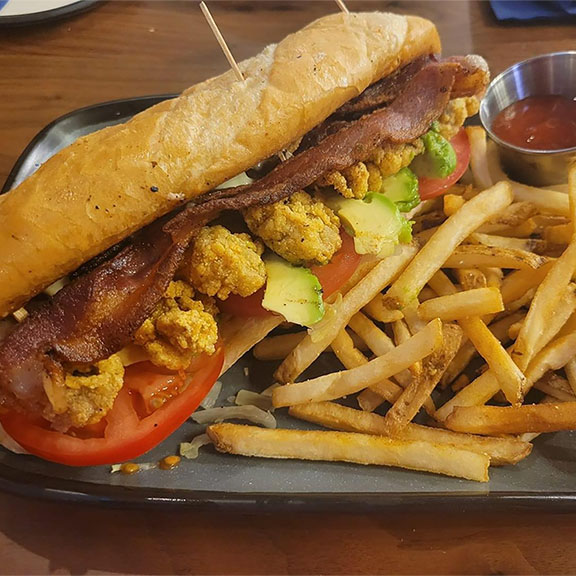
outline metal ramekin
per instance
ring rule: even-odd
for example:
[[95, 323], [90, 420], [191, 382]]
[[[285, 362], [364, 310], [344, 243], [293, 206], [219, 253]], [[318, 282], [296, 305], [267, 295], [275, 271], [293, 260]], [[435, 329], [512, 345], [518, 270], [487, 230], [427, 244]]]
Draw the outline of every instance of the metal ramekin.
[[493, 120], [500, 111], [517, 101], [531, 96], [562, 95], [572, 99], [576, 99], [576, 51], [568, 51], [547, 54], [529, 59], [512, 66], [496, 77], [490, 84], [480, 107], [481, 122], [492, 140], [497, 143], [503, 168], [514, 180], [537, 186], [545, 186], [566, 182], [570, 164], [576, 162], [576, 147], [557, 150], [532, 150], [516, 146], [501, 140], [491, 130]]

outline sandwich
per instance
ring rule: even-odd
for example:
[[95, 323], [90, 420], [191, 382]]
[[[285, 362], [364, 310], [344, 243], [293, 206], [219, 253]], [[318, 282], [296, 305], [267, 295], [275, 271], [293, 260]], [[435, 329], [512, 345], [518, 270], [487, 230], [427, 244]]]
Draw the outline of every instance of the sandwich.
[[282, 322], [312, 326], [322, 320], [325, 299], [346, 289], [376, 259], [392, 254], [399, 243], [411, 241], [408, 214], [420, 200], [440, 193], [464, 174], [469, 156], [460, 126], [478, 109], [478, 98], [488, 82], [487, 64], [479, 57], [440, 58], [440, 41], [434, 25], [425, 19], [380, 13], [336, 14], [320, 19], [240, 65], [245, 81], [239, 81], [231, 71], [201, 83], [141, 113], [125, 124], [109, 127], [82, 138], [60, 152], [0, 200], [0, 316], [2, 320], [0, 351], [0, 422], [7, 437], [32, 454], [68, 465], [93, 465], [129, 460], [153, 448], [186, 420], [221, 373]]

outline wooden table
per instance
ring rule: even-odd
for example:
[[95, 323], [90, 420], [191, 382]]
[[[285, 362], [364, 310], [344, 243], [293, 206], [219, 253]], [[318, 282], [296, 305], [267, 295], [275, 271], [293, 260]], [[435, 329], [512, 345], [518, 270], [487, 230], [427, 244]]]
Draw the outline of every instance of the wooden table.
[[[5, 494], [0, 495], [0, 574], [203, 573], [208, 574], [379, 573], [479, 573], [494, 574], [569, 573], [576, 570], [576, 553], [571, 545], [576, 534], [573, 514], [533, 511], [467, 513], [456, 510], [450, 513], [419, 511], [358, 515], [295, 513], [278, 516], [242, 516], [189, 511], [115, 510], [56, 503], [31, 501]], [[54, 118], [79, 107], [107, 100], [148, 94], [176, 92], [197, 81], [227, 69], [227, 63], [193, 2], [125, 2], [106, 2], [91, 11], [60, 22], [0, 31], [0, 183], [5, 179], [12, 165], [33, 135]], [[574, 28], [567, 23], [522, 26], [497, 24], [487, 4], [476, 2], [348, 2], [350, 9], [382, 9], [419, 14], [433, 19], [441, 30], [445, 54], [482, 53], [495, 74], [519, 60], [544, 52], [574, 49]], [[212, 2], [212, 10], [237, 59], [246, 58], [316, 17], [336, 10], [332, 2], [282, 2]]]

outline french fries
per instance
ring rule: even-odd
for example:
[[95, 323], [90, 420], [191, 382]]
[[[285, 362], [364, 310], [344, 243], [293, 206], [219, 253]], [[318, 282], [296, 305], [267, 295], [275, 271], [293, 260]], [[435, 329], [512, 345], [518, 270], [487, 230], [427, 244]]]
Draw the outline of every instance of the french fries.
[[440, 320], [433, 320], [421, 331], [405, 342], [384, 355], [373, 360], [368, 363], [346, 371], [334, 373], [303, 382], [287, 384], [278, 388], [273, 391], [273, 403], [276, 408], [290, 406], [307, 402], [337, 399], [360, 391], [376, 383], [380, 380], [395, 375], [438, 349], [442, 344], [442, 328]]
[[[532, 441], [541, 433], [576, 429], [576, 170], [571, 170], [568, 186], [542, 189], [511, 182], [500, 169], [493, 146], [480, 128], [467, 128], [471, 146], [473, 184], [456, 185], [443, 196], [422, 204], [414, 212], [416, 242], [377, 264], [341, 296], [331, 301], [325, 320], [304, 334], [271, 336], [253, 351], [259, 359], [283, 359], [275, 375], [280, 384], [270, 392], [274, 408], [288, 408], [291, 417], [330, 429], [316, 431], [294, 430], [268, 430], [229, 424], [213, 424], [207, 431], [219, 451], [250, 456], [343, 462], [400, 467], [486, 482], [489, 465], [514, 465], [531, 453]], [[323, 351], [332, 351], [344, 367], [341, 371], [296, 381]], [[272, 329], [277, 321], [273, 318], [263, 330]]]
[[386, 296], [386, 300], [390, 309], [402, 309], [415, 300], [419, 292], [428, 282], [435, 272], [439, 270], [459, 244], [480, 226], [510, 204], [513, 200], [512, 191], [509, 184], [501, 182], [479, 194], [463, 205], [461, 209], [442, 224], [438, 230], [408, 265], [398, 279], [393, 283]]
[[463, 318], [470, 317], [472, 309], [475, 315], [479, 315], [490, 314], [500, 312], [504, 310], [504, 306], [499, 289], [486, 287], [469, 290], [435, 298], [422, 303], [418, 309], [418, 313], [422, 319], [428, 321], [438, 317], [443, 321], [451, 321]]
[[460, 448], [447, 444], [434, 444], [430, 442], [395, 439], [371, 435], [328, 431], [272, 430], [249, 426], [223, 423], [210, 426], [206, 431], [217, 450], [228, 453], [269, 458], [312, 460], [319, 461], [340, 461], [368, 465], [383, 465], [441, 474], [483, 482], [488, 482], [489, 455]]
[[387, 413], [384, 420], [387, 429], [392, 433], [396, 432], [409, 424], [429, 397], [441, 378], [446, 369], [454, 357], [460, 345], [462, 334], [461, 330], [455, 325], [443, 325], [443, 341], [442, 348], [434, 352], [422, 362], [422, 369], [405, 389]]
[[457, 407], [445, 421], [446, 428], [456, 431], [487, 435], [537, 433], [576, 429], [576, 402], [565, 402], [563, 403], [527, 405], [503, 407], [499, 406], [477, 406]]
[[457, 246], [452, 253], [445, 261], [443, 266], [447, 268], [498, 267], [498, 268], [517, 269], [525, 270], [530, 269], [535, 270], [546, 264], [549, 260], [547, 257], [538, 255], [528, 251], [508, 248], [503, 248], [494, 246], [474, 245]]
[[[394, 437], [403, 439], [426, 441], [438, 444], [449, 444], [489, 455], [492, 465], [504, 465], [517, 463], [531, 452], [532, 447], [530, 443], [511, 437], [487, 437], [456, 433], [452, 431], [410, 423], [394, 433]], [[289, 412], [291, 416], [336, 430], [386, 436], [391, 434], [384, 417], [377, 414], [369, 413], [356, 410], [330, 402], [323, 402], [290, 407]]]

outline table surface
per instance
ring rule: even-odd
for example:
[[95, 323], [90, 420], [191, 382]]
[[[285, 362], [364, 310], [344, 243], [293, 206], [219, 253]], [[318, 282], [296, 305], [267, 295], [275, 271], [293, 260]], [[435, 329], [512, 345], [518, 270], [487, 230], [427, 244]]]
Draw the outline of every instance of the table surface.
[[[320, 513], [242, 516], [180, 510], [117, 510], [49, 502], [27, 501], [12, 495], [0, 494], [0, 574], [201, 573], [205, 574], [398, 573], [507, 573], [511, 574], [568, 573], [576, 571], [576, 553], [570, 544], [576, 536], [576, 523], [573, 514], [525, 510], [512, 512], [408, 511], [373, 515]], [[123, 2], [104, 2], [93, 10], [62, 21], [0, 31], [0, 183], [4, 181], [15, 161], [32, 137], [51, 120], [76, 108], [108, 100], [151, 94], [178, 92], [189, 85], [227, 69], [226, 61], [194, 2]], [[378, 9], [422, 15], [436, 21], [443, 40], [445, 54], [482, 53], [496, 74], [515, 62], [542, 53], [576, 48], [573, 21], [550, 24], [504, 25], [496, 22], [487, 3], [459, 1], [366, 2], [347, 0], [352, 10]], [[333, 2], [228, 2], [211, 2], [212, 11], [237, 59], [248, 57], [319, 16], [335, 11]]]

